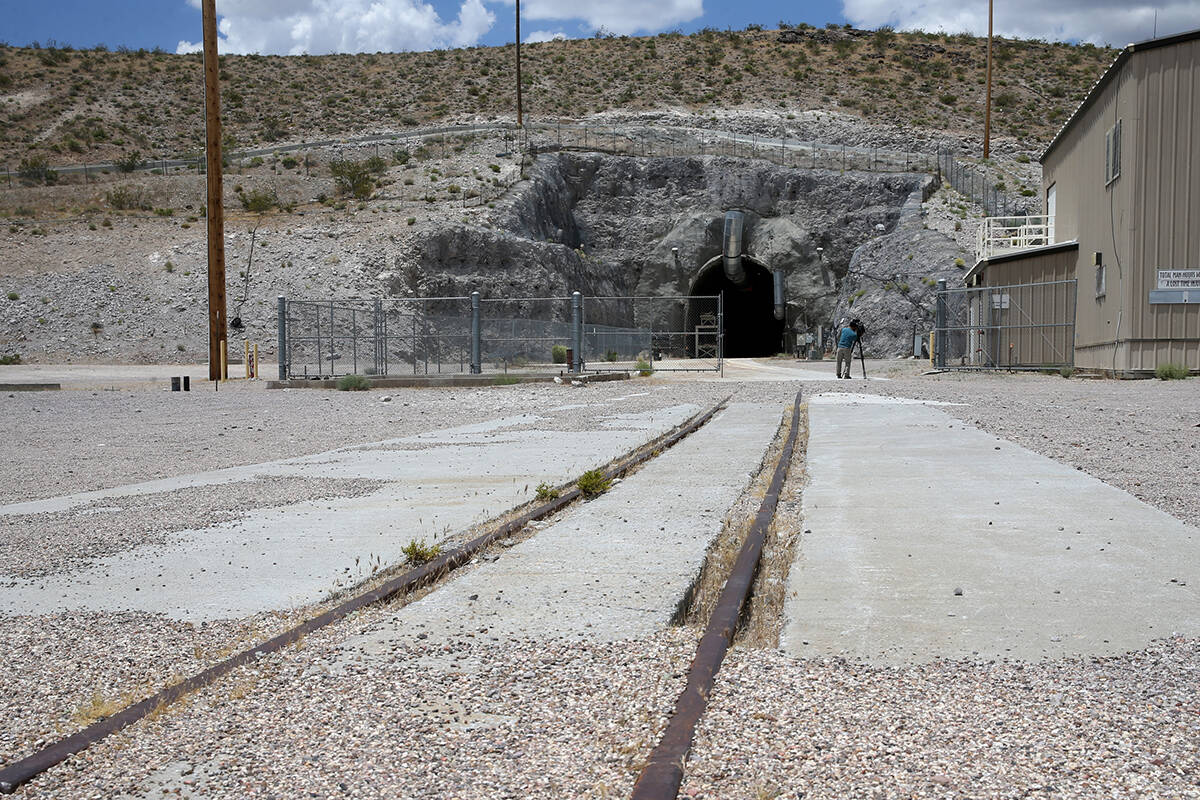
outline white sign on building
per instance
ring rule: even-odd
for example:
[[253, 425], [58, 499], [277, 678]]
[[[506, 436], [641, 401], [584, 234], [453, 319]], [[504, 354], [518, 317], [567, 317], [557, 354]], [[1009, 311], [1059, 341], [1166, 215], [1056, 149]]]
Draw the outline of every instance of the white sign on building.
[[1161, 290], [1166, 289], [1200, 289], [1200, 269], [1178, 269], [1174, 270], [1158, 270], [1158, 277], [1157, 288]]

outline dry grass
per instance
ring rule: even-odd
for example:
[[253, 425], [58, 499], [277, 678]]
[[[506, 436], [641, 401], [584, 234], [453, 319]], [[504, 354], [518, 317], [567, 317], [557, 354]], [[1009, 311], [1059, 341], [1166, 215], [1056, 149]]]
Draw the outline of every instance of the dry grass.
[[722, 530], [710, 546], [699, 575], [677, 610], [675, 623], [701, 627], [707, 625], [756, 515], [769, 487], [785, 441], [790, 430], [790, 413], [785, 413], [774, 438], [749, 484], [727, 514]]
[[[522, 48], [526, 111], [532, 118], [579, 117], [611, 109], [639, 110], [672, 107], [699, 110], [739, 106], [780, 109], [837, 108], [878, 122], [898, 122], [955, 132], [975, 130], [982, 119], [985, 61], [983, 40], [964, 35], [904, 33], [881, 37], [865, 30], [798, 30], [799, 42], [781, 42], [777, 31], [703, 31], [690, 35], [594, 38], [532, 44]], [[221, 56], [223, 114], [227, 147], [247, 147], [407, 127], [468, 115], [510, 115], [513, 110], [513, 46], [410, 53], [314, 56]], [[202, 145], [202, 76], [199, 55], [0, 46], [0, 111], [7, 115], [0, 129], [0, 158], [13, 167], [29, 156], [46, 156], [52, 164], [108, 162], [138, 150], [143, 158], [200, 153]], [[994, 132], [1046, 142], [1116, 53], [1109, 48], [1002, 39], [997, 45]]]
[[[736, 635], [735, 644], [753, 647], [776, 647], [782, 628], [787, 579], [800, 533], [801, 514], [800, 499], [807, 476], [805, 459], [808, 435], [808, 406], [802, 403], [797, 440], [774, 519], [768, 529], [755, 580]], [[723, 529], [710, 547], [700, 574], [677, 611], [675, 623], [699, 627], [707, 625], [768, 488], [791, 426], [791, 414], [786, 412], [779, 429], [758, 470], [746, 490], [727, 515]]]

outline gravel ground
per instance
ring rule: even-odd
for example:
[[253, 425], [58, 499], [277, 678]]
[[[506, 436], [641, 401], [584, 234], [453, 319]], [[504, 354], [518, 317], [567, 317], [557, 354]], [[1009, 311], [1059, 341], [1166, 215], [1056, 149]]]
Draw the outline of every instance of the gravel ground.
[[[613, 797], [626, 795], [678, 692], [695, 644], [696, 630], [675, 630], [615, 645], [539, 641], [501, 649], [482, 632], [444, 649], [398, 650], [386, 669], [342, 671], [339, 643], [380, 623], [389, 609], [371, 609], [249, 669], [47, 773], [21, 792], [36, 797], [162, 796], [163, 790], [183, 796], [532, 797]], [[1193, 693], [1200, 676], [1200, 641], [1170, 639], [1121, 657], [1028, 664], [947, 662], [879, 668], [847, 661], [790, 659], [774, 650], [736, 649], [725, 665], [690, 761], [685, 797], [1200, 797], [1200, 710]], [[163, 430], [177, 443], [196, 441], [202, 432], [245, 419], [270, 419], [272, 424], [228, 435], [216, 451], [194, 448], [182, 465], [132, 434], [144, 412], [160, 413], [171, 401], [156, 394], [25, 398], [9, 412], [43, 426], [48, 463], [65, 467], [75, 437], [100, 435], [113, 445], [114, 464], [96, 456], [83, 472], [96, 488], [148, 477], [260, 460], [268, 442], [295, 455], [532, 410], [559, 425], [595, 426], [600, 399], [616, 399], [632, 413], [679, 402], [709, 403], [737, 387], [739, 401], [793, 396], [797, 384], [653, 380], [586, 387], [505, 387], [466, 391], [398, 391], [389, 405], [368, 397], [307, 392], [223, 394]], [[891, 383], [809, 384], [804, 390], [861, 391], [962, 403], [945, 411], [1131, 491], [1194, 526], [1200, 518], [1195, 449], [1200, 440], [1200, 400], [1191, 383], [1077, 381], [1045, 376], [915, 375], [912, 365], [899, 365]], [[29, 752], [36, 741], [79, 725], [70, 716], [97, 693], [110, 698], [188, 671], [247, 631], [281, 624], [281, 618], [227, 621], [200, 629], [148, 615], [59, 615], [2, 620], [4, 715], [17, 721], [3, 741], [3, 760]], [[13, 457], [0, 485], [8, 497], [44, 496], [20, 470], [36, 463], [10, 440]], [[106, 430], [98, 434], [72, 415], [90, 403], [91, 417], [108, 407]]]
[[252, 480], [127, 497], [107, 498], [61, 512], [0, 515], [0, 540], [6, 545], [0, 553], [0, 574], [24, 578], [43, 576], [86, 567], [92, 560], [146, 545], [161, 545], [172, 541], [172, 533], [244, 519], [251, 510], [282, 507], [305, 500], [357, 497], [373, 493], [387, 482], [374, 480], [316, 479], [288, 476], [262, 476]]
[[939, 662], [920, 666], [884, 667], [839, 660], [793, 660], [776, 651], [734, 651], [723, 666], [692, 752], [681, 797], [876, 798], [1051, 797], [1200, 798], [1200, 705], [1194, 692], [1200, 677], [1200, 641], [1175, 639], [1159, 642], [1143, 652], [1111, 658], [1044, 662], [1040, 664]]

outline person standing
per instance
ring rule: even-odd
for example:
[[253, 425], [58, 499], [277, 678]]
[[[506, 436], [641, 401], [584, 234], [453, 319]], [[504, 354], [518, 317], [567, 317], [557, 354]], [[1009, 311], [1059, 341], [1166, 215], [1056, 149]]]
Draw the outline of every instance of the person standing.
[[838, 335], [836, 357], [836, 367], [837, 377], [849, 379], [853, 356], [853, 348], [858, 338], [858, 334], [854, 325], [847, 325], [843, 318]]

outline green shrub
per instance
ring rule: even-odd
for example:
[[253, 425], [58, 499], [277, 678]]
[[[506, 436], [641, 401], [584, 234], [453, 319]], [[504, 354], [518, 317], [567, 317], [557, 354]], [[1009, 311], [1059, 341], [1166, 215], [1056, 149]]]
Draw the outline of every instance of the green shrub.
[[519, 378], [514, 376], [497, 376], [492, 380], [493, 385], [502, 386], [508, 386], [515, 385], [521, 382]]
[[645, 377], [651, 376], [653, 372], [652, 365], [644, 359], [640, 358], [635, 362], [635, 368], [640, 376]]
[[552, 348], [552, 361], [556, 364], [563, 364], [567, 362], [567, 348], [563, 345], [554, 345]]
[[19, 295], [16, 291], [11, 291], [7, 293], [7, 298], [11, 301], [15, 301], [19, 299]]
[[370, 382], [365, 376], [354, 374], [344, 376], [337, 381], [337, 389], [340, 391], [364, 391], [370, 389]]
[[1074, 368], [1070, 366], [1064, 366], [1059, 369], [1059, 373], [1061, 377], [1066, 378], [1071, 378], [1074, 372]]
[[258, 188], [246, 193], [240, 194], [239, 197], [245, 210], [253, 213], [262, 214], [279, 205], [279, 201], [277, 195], [273, 189], [263, 188]]
[[335, 186], [340, 194], [349, 194], [360, 200], [366, 200], [371, 196], [375, 185], [370, 169], [366, 162], [360, 162], [342, 159], [336, 159], [329, 164], [330, 171], [335, 180]]
[[286, 169], [295, 169], [298, 165], [299, 162], [295, 159], [290, 157], [284, 157], [281, 161], [281, 165]]
[[[106, 202], [115, 210], [150, 210], [152, 206], [143, 187], [136, 185], [120, 185], [105, 193]], [[103, 224], [107, 227], [112, 223], [106, 220]]]
[[43, 156], [32, 156], [21, 161], [18, 168], [18, 175], [23, 179], [38, 183], [54, 184], [58, 178], [57, 173], [49, 167], [48, 160]]
[[19, 353], [12, 353], [14, 354], [0, 356], [0, 365], [18, 365], [22, 363], [21, 357]]
[[158, 216], [163, 217], [169, 217], [173, 216], [174, 212], [173, 208], [154, 208], [153, 213]]
[[1155, 370], [1155, 376], [1161, 380], [1180, 380], [1188, 378], [1188, 370], [1186, 366], [1168, 362], [1157, 366]]
[[606, 352], [605, 356], [605, 360], [609, 362], [616, 362], [619, 357], [617, 351], [611, 349]]
[[556, 499], [561, 495], [558, 489], [542, 481], [536, 488], [536, 499], [544, 501]]
[[412, 539], [406, 546], [402, 548], [406, 563], [413, 566], [419, 566], [432, 560], [440, 554], [440, 546], [436, 544], [428, 545], [422, 540]]
[[144, 163], [140, 156], [139, 150], [133, 150], [113, 162], [118, 171], [125, 173], [131, 173], [142, 167]]
[[597, 496], [608, 490], [612, 484], [611, 480], [606, 476], [602, 470], [596, 469], [588, 471], [581, 475], [577, 482], [577, 487], [585, 497], [592, 497]]

